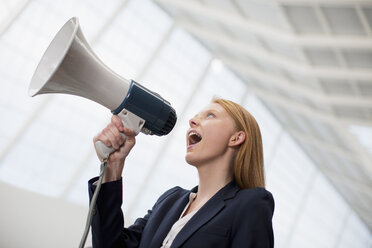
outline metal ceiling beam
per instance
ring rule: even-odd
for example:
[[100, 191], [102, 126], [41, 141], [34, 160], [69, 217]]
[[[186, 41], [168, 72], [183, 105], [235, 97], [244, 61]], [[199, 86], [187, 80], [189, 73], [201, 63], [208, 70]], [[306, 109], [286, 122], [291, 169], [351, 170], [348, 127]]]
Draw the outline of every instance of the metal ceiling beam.
[[328, 79], [353, 80], [368, 81], [372, 81], [372, 71], [365, 69], [343, 70], [338, 67], [313, 67], [295, 60], [269, 52], [262, 48], [248, 44], [247, 42], [243, 42], [238, 39], [233, 38], [226, 34], [226, 36], [220, 32], [214, 31], [210, 29], [204, 28], [199, 25], [191, 24], [185, 21], [177, 21], [177, 24], [183, 27], [189, 32], [200, 39], [215, 43], [226, 48], [228, 50], [233, 50], [236, 54], [242, 53], [255, 60], [258, 60], [265, 63], [280, 67], [281, 69], [306, 76]]
[[222, 9], [213, 8], [193, 0], [186, 1], [168, 0], [154, 0], [165, 7], [171, 7], [188, 12], [192, 15], [198, 15], [226, 25], [230, 25], [253, 34], [283, 43], [287, 43], [287, 45], [294, 45], [302, 47], [328, 47], [354, 49], [372, 49], [372, 37], [340, 36], [335, 37], [331, 35], [297, 35], [290, 33], [253, 21], [232, 13], [227, 12]]
[[[319, 139], [313, 136], [305, 134], [293, 128], [286, 127], [286, 131], [297, 140], [297, 142], [309, 145], [315, 148], [326, 152], [331, 155], [334, 154], [340, 158], [346, 159], [356, 163], [358, 165], [362, 165], [355, 169], [362, 170], [361, 174], [370, 173], [364, 169], [365, 160], [356, 153], [351, 150], [346, 150], [337, 146], [327, 143], [327, 141]], [[361, 192], [372, 194], [369, 189], [372, 185], [372, 180], [370, 185], [366, 184], [348, 177], [332, 169], [329, 169], [329, 166], [324, 166], [316, 161], [317, 167], [321, 166], [321, 170], [324, 172], [331, 171], [331, 174], [327, 173], [329, 177], [334, 174], [341, 175], [346, 178], [348, 183], [356, 184], [356, 188]], [[314, 154], [306, 153], [310, 156], [314, 156]], [[368, 174], [366, 178], [371, 178]]]
[[[301, 147], [307, 146], [307, 149], [303, 149], [309, 157], [315, 156], [314, 163], [318, 168], [320, 167], [321, 171], [326, 172], [328, 171], [333, 173], [328, 174], [329, 176], [334, 174], [339, 174], [348, 179], [347, 182], [354, 182], [360, 186], [356, 188], [358, 188], [360, 192], [368, 192], [367, 188], [372, 186], [372, 181], [368, 182], [361, 183], [360, 180], [354, 179], [349, 177], [343, 173], [339, 172], [343, 170], [342, 166], [336, 170], [332, 168], [328, 165], [323, 162], [319, 162], [317, 151], [321, 151], [324, 152], [332, 158], [331, 154], [335, 154], [339, 158], [343, 158], [349, 161], [357, 163], [356, 170], [358, 170], [361, 174], [365, 175], [363, 168], [363, 166], [358, 166], [365, 161], [356, 156], [352, 151], [346, 150], [336, 146], [330, 144], [325, 141], [309, 135], [301, 133], [293, 128], [286, 128], [286, 130], [290, 135], [294, 137]], [[309, 153], [308, 148], [311, 148], [312, 153]], [[344, 150], [345, 154], [341, 154]], [[365, 177], [368, 178], [368, 175]]]
[[[368, 22], [368, 20], [363, 11], [361, 6], [360, 5], [356, 5], [355, 8], [356, 11], [361, 23], [362, 23], [363, 28], [366, 34], [371, 37], [372, 35], [371, 27], [370, 26]], [[372, 3], [371, 6], [372, 8]]]
[[[361, 168], [365, 167], [363, 166], [366, 161], [354, 152], [350, 150], [346, 150], [340, 147], [331, 144], [324, 140], [321, 140], [314, 136], [309, 135], [299, 131], [292, 127], [286, 127], [285, 129], [292, 137], [296, 138], [298, 142], [307, 144], [317, 149], [322, 149], [320, 150], [325, 151], [331, 155], [332, 153], [340, 158], [347, 159], [354, 162], [359, 165], [362, 165]], [[370, 186], [358, 182], [358, 184], [364, 185], [363, 192], [366, 192], [366, 188]], [[324, 167], [320, 164], [316, 163], [316, 164], [324, 169]], [[349, 178], [348, 177], [348, 181], [356, 181]], [[308, 154], [309, 156], [313, 156], [313, 154]], [[326, 169], [324, 170], [329, 170], [331, 169]]]
[[328, 95], [320, 91], [313, 90], [309, 87], [303, 86], [295, 82], [292, 82], [284, 78], [281, 78], [275, 75], [271, 75], [267, 72], [253, 67], [241, 62], [227, 57], [228, 56], [219, 55], [218, 58], [222, 61], [231, 69], [235, 71], [239, 74], [245, 75], [250, 78], [255, 78], [263, 82], [267, 82], [273, 85], [274, 88], [278, 88], [284, 91], [289, 92], [299, 97], [305, 98], [310, 101], [315, 102], [320, 104], [343, 105], [365, 108], [363, 107], [372, 107], [372, 99], [365, 97], [356, 97], [345, 95]]
[[350, 151], [342, 148], [338, 146], [331, 144], [325, 140], [322, 140], [318, 138], [314, 135], [309, 135], [295, 129], [295, 128], [286, 126], [285, 129], [289, 134], [294, 137], [301, 142], [304, 142], [314, 147], [315, 148], [337, 155], [339, 157], [343, 158], [359, 163], [363, 162]]
[[[328, 20], [327, 19], [325, 14], [319, 3], [313, 5], [313, 7], [317, 17], [323, 29], [327, 35], [331, 35], [332, 34], [330, 25]], [[344, 55], [340, 49], [336, 49], [332, 48], [332, 50], [336, 56], [338, 63], [342, 69], [339, 70], [341, 71], [345, 70], [349, 70], [351, 69], [347, 62], [347, 61]], [[356, 98], [361, 97], [362, 95], [358, 86], [355, 82], [355, 80], [350, 80], [352, 81], [351, 86], [351, 92], [353, 92], [357, 95]], [[366, 114], [366, 110], [364, 108], [363, 110], [364, 114]]]
[[[319, 3], [315, 4], [314, 4], [313, 8], [320, 23], [323, 30], [327, 35], [331, 35], [332, 33], [330, 24], [322, 8]], [[351, 69], [343, 53], [342, 54], [342, 50], [338, 49], [331, 48], [335, 55], [339, 65], [341, 67], [339, 71], [348, 71]], [[361, 91], [356, 82], [357, 80], [356, 78], [354, 79], [351, 78], [349, 85], [351, 86], [351, 92], [355, 92], [351, 94], [355, 96], [354, 97], [358, 98], [362, 97]], [[360, 109], [360, 111], [366, 116], [368, 116], [368, 112], [367, 108]], [[340, 82], [344, 79], [340, 78]]]
[[321, 112], [314, 109], [304, 104], [297, 101], [292, 101], [286, 98], [274, 93], [262, 90], [257, 87], [251, 87], [252, 91], [264, 101], [268, 103], [276, 105], [282, 107], [287, 111], [291, 111], [298, 114], [308, 117], [311, 119], [316, 119], [321, 122], [326, 123], [335, 127], [340, 127], [344, 128], [346, 126], [353, 125], [372, 126], [372, 122], [370, 121], [353, 118], [341, 117], [336, 117], [328, 113]]
[[303, 47], [318, 48], [331, 47], [341, 49], [348, 49], [363, 50], [372, 49], [372, 38], [365, 38], [360, 36], [356, 37], [352, 36], [339, 36], [335, 37], [332, 35], [326, 36], [328, 35], [303, 35], [301, 36], [291, 36], [291, 40], [288, 41], [289, 45], [297, 45]]

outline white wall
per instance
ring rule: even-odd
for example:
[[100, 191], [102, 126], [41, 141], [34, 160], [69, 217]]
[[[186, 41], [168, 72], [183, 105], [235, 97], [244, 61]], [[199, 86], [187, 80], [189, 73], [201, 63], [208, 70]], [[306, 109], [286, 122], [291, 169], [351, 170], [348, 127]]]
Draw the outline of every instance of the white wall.
[[[36, 248], [51, 247], [55, 248], [78, 247], [84, 229], [86, 217], [88, 209], [83, 207], [68, 203], [54, 198], [50, 198], [16, 188], [4, 183], [0, 183], [0, 247], [9, 248], [17, 248], [21, 247]], [[91, 238], [89, 234], [87, 241], [86, 246], [91, 246]]]

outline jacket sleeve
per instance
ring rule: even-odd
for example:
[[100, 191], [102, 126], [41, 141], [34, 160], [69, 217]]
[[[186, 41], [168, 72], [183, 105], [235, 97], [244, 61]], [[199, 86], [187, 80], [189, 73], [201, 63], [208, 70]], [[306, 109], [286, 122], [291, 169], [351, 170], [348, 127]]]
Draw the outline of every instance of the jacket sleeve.
[[[151, 210], [142, 218], [138, 218], [133, 225], [128, 228], [124, 228], [124, 217], [121, 209], [122, 201], [122, 180], [120, 180], [103, 184], [99, 193], [92, 221], [92, 243], [94, 248], [130, 248], [139, 246], [142, 232], [151, 214]], [[96, 187], [92, 184], [99, 179], [97, 178], [93, 178], [88, 182], [89, 188], [89, 198], [92, 199]]]
[[[142, 218], [138, 218], [135, 223], [127, 228], [124, 228], [124, 216], [121, 208], [122, 202], [122, 178], [120, 180], [103, 184], [102, 185], [97, 200], [92, 221], [92, 243], [94, 248], [134, 248], [140, 246], [143, 231], [153, 211], [154, 210], [149, 210], [147, 214]], [[155, 204], [152, 209], [155, 209], [157, 205], [174, 192], [180, 189], [179, 187], [174, 187], [161, 195]], [[91, 202], [96, 186], [92, 184], [98, 180], [98, 176], [88, 181], [89, 191], [89, 197]]]
[[260, 187], [253, 196], [242, 200], [239, 204], [239, 209], [235, 214], [232, 235], [232, 248], [246, 247], [249, 248], [274, 248], [274, 239], [272, 225], [272, 219], [274, 208], [274, 201], [271, 193]]

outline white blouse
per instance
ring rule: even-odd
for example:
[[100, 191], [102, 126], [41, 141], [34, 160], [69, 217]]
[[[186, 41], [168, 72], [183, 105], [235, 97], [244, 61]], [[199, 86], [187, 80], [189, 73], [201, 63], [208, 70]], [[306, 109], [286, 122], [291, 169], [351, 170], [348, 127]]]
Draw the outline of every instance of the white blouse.
[[191, 203], [195, 198], [196, 197], [196, 193], [191, 192], [189, 196], [189, 201], [188, 203], [182, 212], [179, 219], [174, 224], [166, 237], [163, 242], [161, 248], [170, 248], [171, 245], [176, 236], [197, 211], [197, 210], [191, 212], [184, 216], [183, 216], [185, 212], [188, 208]]

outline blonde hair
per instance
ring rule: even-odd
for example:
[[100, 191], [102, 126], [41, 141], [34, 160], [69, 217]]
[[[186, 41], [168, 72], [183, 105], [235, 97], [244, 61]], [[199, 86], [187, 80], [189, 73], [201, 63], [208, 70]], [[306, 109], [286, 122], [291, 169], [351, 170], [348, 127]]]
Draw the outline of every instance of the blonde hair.
[[234, 174], [235, 180], [241, 189], [260, 187], [265, 187], [264, 171], [263, 152], [261, 133], [258, 125], [254, 117], [244, 108], [242, 106], [231, 101], [219, 98], [213, 98], [211, 102], [221, 105], [234, 120], [237, 131], [244, 131], [246, 136], [245, 141], [240, 146], [236, 154], [234, 162]]

